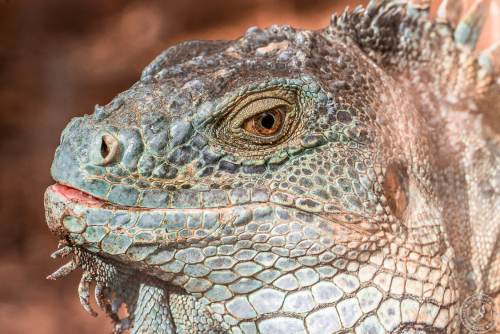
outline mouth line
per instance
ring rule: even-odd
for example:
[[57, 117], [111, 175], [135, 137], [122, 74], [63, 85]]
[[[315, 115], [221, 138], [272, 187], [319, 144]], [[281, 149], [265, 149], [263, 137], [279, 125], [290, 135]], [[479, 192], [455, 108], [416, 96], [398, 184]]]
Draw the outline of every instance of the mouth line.
[[231, 205], [206, 207], [202, 206], [198, 207], [173, 208], [167, 207], [159, 207], [157, 208], [151, 207], [129, 206], [119, 205], [97, 197], [67, 184], [57, 182], [47, 188], [61, 195], [70, 202], [90, 207], [97, 207], [105, 209], [136, 211], [152, 211], [173, 212], [181, 210], [191, 211], [198, 210], [219, 210], [236, 206], [241, 206], [262, 205], [271, 204], [280, 207], [292, 209], [313, 215], [317, 215], [324, 216], [326, 218], [333, 215], [345, 214], [350, 216], [349, 220], [362, 220], [360, 219], [370, 220], [371, 217], [343, 211], [339, 211], [335, 213], [327, 212], [323, 215], [316, 212], [305, 210], [292, 204], [292, 205], [283, 204], [268, 200]]
[[89, 207], [97, 207], [105, 209], [127, 210], [144, 211], [161, 210], [165, 208], [157, 208], [159, 209], [151, 208], [135, 207], [131, 207], [120, 205], [115, 204], [110, 202], [96, 197], [92, 195], [74, 187], [63, 183], [58, 182], [48, 187], [51, 189], [51, 190], [61, 195], [68, 200], [73, 203], [83, 205]]
[[122, 210], [138, 212], [147, 212], [151, 211], [160, 212], [196, 211], [223, 210], [221, 209], [231, 208], [235, 206], [241, 206], [262, 205], [271, 204], [279, 206], [283, 206], [269, 201], [249, 202], [244, 204], [208, 207], [201, 206], [197, 207], [173, 208], [175, 207], [160, 207], [156, 208], [152, 207], [128, 206], [120, 205], [99, 198], [67, 184], [57, 182], [47, 188], [62, 196], [71, 203], [90, 207], [115, 210]]
[[[72, 186], [58, 182], [48, 187], [47, 191], [51, 191], [62, 197], [65, 205], [80, 205], [89, 208], [94, 208], [107, 210], [137, 212], [137, 213], [146, 212], [161, 212], [166, 213], [170, 212], [175, 213], [180, 211], [187, 212], [195, 212], [218, 211], [232, 208], [235, 206], [203, 207], [181, 208], [152, 208], [128, 206], [118, 205], [96, 197]], [[269, 201], [243, 203], [236, 206], [248, 207], [267, 205], [272, 205], [288, 209], [292, 209], [324, 219], [342, 228], [360, 235], [369, 235], [379, 230], [379, 227], [372, 222], [373, 217], [355, 214], [350, 212], [344, 212], [340, 211], [335, 213], [325, 212], [313, 212], [307, 211], [293, 205], [285, 205]], [[365, 222], [363, 227], [357, 226], [360, 222]]]

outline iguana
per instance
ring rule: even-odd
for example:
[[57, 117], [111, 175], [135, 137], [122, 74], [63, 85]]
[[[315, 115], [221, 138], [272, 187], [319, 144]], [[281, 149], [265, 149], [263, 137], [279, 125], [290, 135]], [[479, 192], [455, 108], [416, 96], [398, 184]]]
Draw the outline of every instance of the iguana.
[[[90, 287], [94, 281], [97, 302], [113, 320], [115, 332], [147, 333], [324, 334], [341, 332], [370, 333], [460, 333], [464, 319], [461, 306], [468, 297], [482, 293], [496, 299], [500, 288], [500, 153], [499, 128], [483, 115], [499, 115], [499, 43], [479, 54], [473, 51], [487, 10], [487, 1], [478, 1], [460, 21], [459, 2], [443, 1], [434, 19], [429, 16], [429, 0], [374, 2], [333, 17], [325, 29], [314, 31], [274, 25], [266, 29], [252, 28], [235, 41], [190, 41], [168, 48], [143, 70], [140, 80], [105, 106], [96, 106], [93, 114], [73, 119], [64, 130], [50, 171], [55, 182], [45, 193], [46, 216], [49, 228], [62, 242], [54, 256], [72, 255], [72, 260], [48, 278], [56, 279], [82, 267], [83, 273], [78, 291], [83, 307], [92, 314]], [[472, 318], [482, 331], [494, 328], [484, 317]]]

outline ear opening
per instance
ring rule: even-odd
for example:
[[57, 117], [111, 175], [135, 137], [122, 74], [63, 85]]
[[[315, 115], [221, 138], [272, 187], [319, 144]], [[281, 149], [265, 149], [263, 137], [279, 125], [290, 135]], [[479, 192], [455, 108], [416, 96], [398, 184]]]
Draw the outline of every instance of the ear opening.
[[384, 194], [387, 199], [387, 202], [391, 210], [395, 217], [401, 220], [404, 216], [409, 202], [409, 188], [408, 175], [405, 167], [398, 163], [392, 163], [387, 167], [385, 177], [382, 185]]

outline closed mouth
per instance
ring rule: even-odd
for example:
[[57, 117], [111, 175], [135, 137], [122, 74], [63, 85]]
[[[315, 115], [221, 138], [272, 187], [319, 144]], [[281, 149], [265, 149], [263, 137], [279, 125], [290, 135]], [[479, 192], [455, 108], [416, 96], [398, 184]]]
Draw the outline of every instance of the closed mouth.
[[[116, 233], [126, 234], [133, 228], [154, 230], [155, 235], [143, 240], [133, 239], [133, 245], [151, 245], [160, 244], [164, 247], [174, 247], [182, 243], [189, 244], [195, 244], [201, 241], [211, 241], [232, 233], [231, 230], [257, 219], [258, 211], [269, 211], [267, 219], [273, 220], [278, 211], [296, 212], [295, 215], [308, 215], [309, 219], [322, 220], [325, 233], [344, 238], [352, 238], [353, 234], [360, 236], [365, 235], [378, 228], [378, 224], [372, 224], [368, 218], [350, 214], [321, 212], [322, 213], [310, 213], [294, 206], [283, 205], [272, 200], [219, 207], [202, 208], [154, 208], [132, 207], [117, 205], [95, 197], [78, 189], [63, 184], [57, 183], [48, 187], [45, 194], [46, 218], [48, 226], [52, 233], [61, 240], [69, 240], [69, 236], [82, 235], [83, 230], [92, 225], [106, 227], [108, 233]], [[107, 222], [92, 222], [89, 212], [108, 214]], [[147, 226], [140, 225], [139, 218], [146, 216], [163, 216], [154, 222], [149, 222]], [[115, 219], [119, 216], [124, 216], [137, 222], [129, 223]], [[76, 225], [71, 222], [66, 223], [66, 217], [77, 217]], [[122, 255], [121, 250], [116, 252], [102, 251], [106, 255]], [[91, 239], [84, 243], [71, 243], [77, 246], [93, 244]], [[204, 219], [207, 215], [212, 215], [211, 224]], [[189, 223], [190, 219], [200, 219], [204, 221]], [[99, 249], [95, 249], [96, 253], [101, 253]]]
[[[116, 213], [123, 212], [139, 215], [147, 213], [170, 214], [200, 214], [208, 212], [217, 212], [235, 208], [235, 207], [248, 208], [253, 208], [264, 205], [277, 205], [269, 202], [248, 203], [234, 206], [228, 205], [229, 206], [190, 208], [149, 208], [143, 207], [118, 205], [96, 197], [76, 188], [60, 183], [55, 183], [47, 188], [45, 195], [46, 219], [50, 230], [57, 236], [61, 237], [65, 236], [68, 232], [64, 226], [63, 219], [68, 216], [80, 215], [82, 210], [99, 210], [108, 211]], [[119, 226], [114, 226], [119, 229]]]

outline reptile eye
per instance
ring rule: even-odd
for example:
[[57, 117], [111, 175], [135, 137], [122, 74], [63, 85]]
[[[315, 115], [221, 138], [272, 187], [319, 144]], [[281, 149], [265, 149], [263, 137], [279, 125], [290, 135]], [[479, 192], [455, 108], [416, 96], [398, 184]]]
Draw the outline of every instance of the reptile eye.
[[279, 106], [274, 108], [250, 117], [244, 121], [242, 127], [248, 132], [255, 135], [262, 136], [272, 136], [280, 131], [282, 127], [285, 114], [285, 106]]
[[224, 143], [228, 148], [236, 150], [240, 153], [247, 149], [254, 148], [254, 154], [267, 152], [271, 153], [276, 147], [289, 139], [293, 134], [299, 123], [297, 115], [300, 111], [301, 106], [299, 102], [295, 91], [287, 90], [275, 89], [261, 92], [257, 92], [232, 100], [225, 112], [216, 125], [216, 138]]

